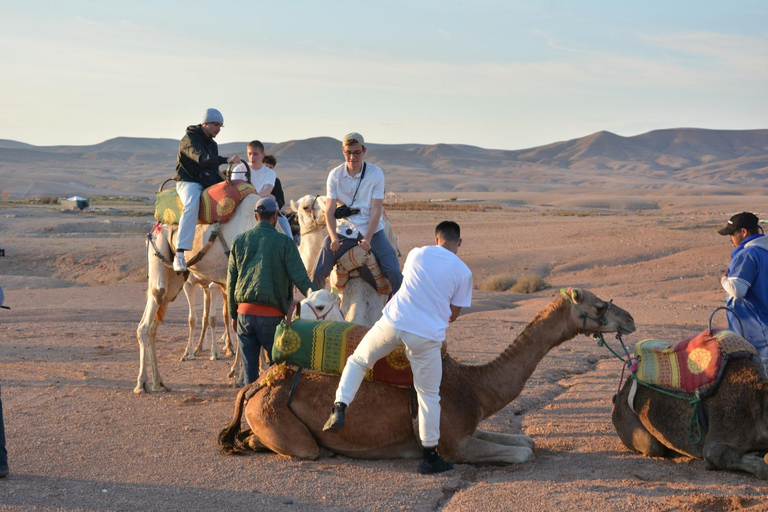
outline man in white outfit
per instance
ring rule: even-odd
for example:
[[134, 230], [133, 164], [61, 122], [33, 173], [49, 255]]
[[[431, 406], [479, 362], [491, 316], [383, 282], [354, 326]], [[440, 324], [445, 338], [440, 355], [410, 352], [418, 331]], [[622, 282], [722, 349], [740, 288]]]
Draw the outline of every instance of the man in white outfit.
[[368, 332], [348, 360], [342, 374], [331, 415], [324, 427], [323, 431], [336, 432], [345, 424], [345, 409], [352, 401], [366, 373], [378, 361], [403, 344], [413, 373], [414, 387], [418, 396], [419, 436], [424, 450], [423, 457], [418, 469], [419, 473], [436, 473], [453, 469], [453, 463], [442, 460], [436, 451], [440, 433], [440, 398], [439, 393], [442, 375], [441, 347], [448, 324], [457, 318], [462, 307], [470, 307], [473, 283], [471, 270], [456, 255], [461, 242], [459, 225], [451, 221], [443, 221], [436, 227], [435, 245], [412, 249], [404, 264], [402, 285], [383, 310], [383, 316]]

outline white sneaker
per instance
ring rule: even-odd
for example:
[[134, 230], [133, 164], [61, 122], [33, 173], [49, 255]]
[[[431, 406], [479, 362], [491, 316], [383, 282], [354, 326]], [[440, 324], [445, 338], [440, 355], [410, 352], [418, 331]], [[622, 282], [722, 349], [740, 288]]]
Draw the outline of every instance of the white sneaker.
[[177, 272], [183, 272], [187, 270], [186, 262], [185, 257], [183, 252], [177, 252], [174, 259], [173, 266], [173, 270]]

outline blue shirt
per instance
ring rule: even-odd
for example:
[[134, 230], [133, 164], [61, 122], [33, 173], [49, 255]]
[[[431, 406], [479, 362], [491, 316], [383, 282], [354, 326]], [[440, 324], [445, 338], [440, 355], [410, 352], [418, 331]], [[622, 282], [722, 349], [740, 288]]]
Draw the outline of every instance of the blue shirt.
[[[728, 268], [728, 277], [737, 279], [749, 287], [743, 298], [737, 298], [727, 294], [726, 306], [733, 309], [740, 319], [744, 329], [743, 336], [757, 348], [764, 363], [768, 363], [768, 237], [762, 234], [747, 237], [732, 253], [732, 258]], [[741, 333], [738, 320], [729, 311], [728, 315], [729, 329], [737, 333]]]

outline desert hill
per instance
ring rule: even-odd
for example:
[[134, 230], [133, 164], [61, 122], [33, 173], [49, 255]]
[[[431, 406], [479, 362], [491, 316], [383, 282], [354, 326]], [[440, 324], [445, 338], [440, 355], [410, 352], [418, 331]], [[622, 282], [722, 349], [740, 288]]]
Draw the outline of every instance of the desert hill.
[[[506, 194], [525, 190], [535, 183], [538, 191], [548, 188], [588, 187], [609, 189], [620, 183], [622, 187], [645, 189], [688, 189], [692, 187], [731, 186], [746, 189], [764, 188], [768, 182], [768, 130], [710, 130], [691, 128], [678, 128], [652, 131], [641, 135], [626, 137], [603, 131], [580, 138], [522, 150], [496, 150], [458, 144], [369, 144], [367, 160], [386, 169], [388, 189], [395, 192], [435, 196], [461, 196], [472, 193]], [[178, 143], [175, 139], [118, 137], [97, 144], [82, 146], [36, 146], [12, 140], [0, 140], [0, 189], [17, 198], [51, 195], [151, 195], [158, 185], [173, 174]], [[329, 136], [267, 144], [265, 149], [278, 157], [278, 173], [290, 198], [322, 191], [328, 170], [342, 162], [338, 140]], [[220, 143], [220, 154], [245, 156], [247, 142]]]

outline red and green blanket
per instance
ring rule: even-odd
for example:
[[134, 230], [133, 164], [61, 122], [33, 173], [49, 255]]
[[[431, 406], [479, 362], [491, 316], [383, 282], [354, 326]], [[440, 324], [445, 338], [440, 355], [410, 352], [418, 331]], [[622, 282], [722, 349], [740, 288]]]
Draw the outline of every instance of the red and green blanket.
[[729, 330], [712, 330], [712, 333], [705, 331], [673, 345], [659, 340], [644, 340], [635, 345], [635, 355], [640, 359], [635, 372], [639, 380], [665, 388], [690, 392], [699, 391], [704, 395], [714, 390], [724, 370], [727, 361], [733, 358], [752, 357], [759, 358], [756, 349], [742, 337]]
[[[204, 190], [200, 199], [198, 222], [202, 224], [211, 224], [215, 222], [226, 222], [233, 216], [236, 207], [244, 197], [250, 194], [255, 194], [256, 190], [249, 182], [242, 180], [234, 180], [229, 183], [223, 182], [214, 185]], [[156, 194], [155, 219], [164, 224], [178, 224], [183, 207], [175, 189], [169, 189]]]
[[[357, 324], [342, 322], [295, 319], [288, 326], [284, 320], [277, 328], [272, 351], [272, 358], [275, 363], [286, 362], [324, 373], [341, 375], [347, 359], [354, 351], [369, 329]], [[413, 378], [409, 363], [402, 346], [377, 362], [372, 369], [367, 372], [365, 379], [393, 385], [407, 386], [412, 384]], [[443, 356], [446, 349], [443, 344]]]

